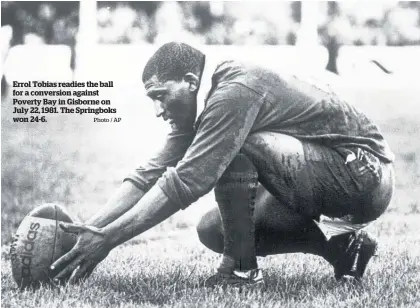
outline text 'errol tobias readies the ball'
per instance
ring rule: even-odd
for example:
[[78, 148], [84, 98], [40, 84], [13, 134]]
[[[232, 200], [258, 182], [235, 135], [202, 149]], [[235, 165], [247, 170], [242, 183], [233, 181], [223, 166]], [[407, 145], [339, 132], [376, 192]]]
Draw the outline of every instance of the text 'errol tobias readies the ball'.
[[[163, 149], [146, 164], [135, 169], [124, 180], [120, 188], [104, 207], [83, 225], [67, 224], [64, 228], [69, 232], [78, 234], [78, 240], [73, 249], [54, 263], [53, 268], [66, 266], [56, 277], [61, 278], [73, 273], [71, 283], [87, 275], [104, 259], [113, 248], [153, 227], [214, 189], [217, 207], [204, 215], [197, 228], [200, 241], [210, 249], [223, 255], [216, 274], [205, 281], [205, 285], [232, 284], [258, 284], [263, 282], [262, 270], [258, 266], [256, 256], [298, 252], [315, 254], [323, 258], [332, 265], [337, 280], [347, 275], [358, 279], [362, 277], [368, 263], [376, 249], [376, 242], [358, 229], [381, 216], [389, 205], [393, 191], [393, 155], [377, 126], [363, 113], [341, 98], [332, 90], [283, 71], [275, 71], [252, 64], [235, 61], [212, 62], [211, 56], [184, 43], [168, 43], [158, 49], [145, 66], [142, 77], [147, 94], [153, 101], [157, 116], [169, 122], [172, 128]], [[345, 226], [343, 233], [328, 239], [322, 231], [321, 215], [333, 218], [341, 218]]]

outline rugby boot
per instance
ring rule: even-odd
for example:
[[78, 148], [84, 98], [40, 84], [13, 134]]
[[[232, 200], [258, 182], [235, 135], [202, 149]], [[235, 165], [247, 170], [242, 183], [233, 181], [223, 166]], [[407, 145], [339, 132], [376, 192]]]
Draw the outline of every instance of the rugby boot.
[[334, 268], [335, 278], [339, 280], [345, 277], [349, 277], [358, 280], [362, 278], [366, 269], [367, 265], [370, 260], [377, 252], [377, 242], [364, 231], [358, 231], [332, 237], [328, 243], [328, 249], [331, 257], [330, 262]]
[[264, 283], [263, 277], [262, 270], [257, 268], [258, 269], [254, 269], [247, 271], [235, 271], [228, 273], [218, 272], [210, 277], [204, 281], [204, 287], [221, 287], [223, 288], [229, 286], [239, 288], [248, 286], [252, 286], [263, 285]]

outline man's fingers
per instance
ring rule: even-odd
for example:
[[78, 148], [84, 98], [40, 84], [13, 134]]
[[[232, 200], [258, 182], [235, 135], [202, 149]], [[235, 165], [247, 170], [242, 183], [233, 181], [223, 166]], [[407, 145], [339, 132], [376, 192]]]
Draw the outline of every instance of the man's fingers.
[[103, 234], [101, 230], [92, 226], [83, 225], [83, 224], [72, 223], [68, 223], [60, 222], [59, 225], [61, 229], [65, 231], [65, 232], [78, 234], [85, 231], [88, 231], [92, 233], [101, 235]]
[[80, 232], [85, 230], [84, 226], [82, 225], [71, 223], [66, 223], [60, 222], [59, 224], [60, 228], [66, 232], [71, 233], [76, 233], [76, 234], [80, 233]]
[[67, 263], [71, 261], [77, 256], [78, 252], [77, 248], [73, 248], [73, 249], [61, 257], [57, 260], [50, 266], [51, 270], [62, 267], [63, 266]]
[[72, 273], [78, 267], [82, 260], [82, 257], [80, 256], [75, 259], [62, 270], [59, 274], [54, 277], [55, 280], [58, 280], [64, 278], [68, 275]]
[[71, 284], [79, 282], [82, 279], [87, 278], [91, 274], [95, 267], [96, 267], [97, 263], [93, 261], [85, 261], [75, 270], [70, 278], [69, 283]]

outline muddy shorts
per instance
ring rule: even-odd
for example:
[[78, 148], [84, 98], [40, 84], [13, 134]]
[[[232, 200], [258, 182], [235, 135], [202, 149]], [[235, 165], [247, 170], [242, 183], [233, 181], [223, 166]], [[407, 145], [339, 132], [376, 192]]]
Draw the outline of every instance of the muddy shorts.
[[318, 144], [303, 142], [305, 157], [307, 164], [306, 169], [311, 185], [312, 198], [317, 212], [326, 216], [345, 218], [354, 223], [362, 223], [374, 220], [384, 213], [390, 202], [394, 187], [394, 178], [392, 165], [384, 162], [371, 153], [358, 147], [332, 149]]

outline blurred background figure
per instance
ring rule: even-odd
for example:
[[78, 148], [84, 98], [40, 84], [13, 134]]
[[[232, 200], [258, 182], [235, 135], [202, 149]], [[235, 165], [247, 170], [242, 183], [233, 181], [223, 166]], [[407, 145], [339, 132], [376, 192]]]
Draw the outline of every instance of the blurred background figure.
[[[13, 30], [11, 26], [10, 25], [6, 25], [1, 27], [0, 37], [1, 59], [1, 64], [3, 68], [9, 50], [11, 41], [13, 34]], [[5, 80], [3, 72], [2, 71], [1, 83], [1, 87], [2, 97], [6, 94], [6, 80]]]
[[7, 25], [1, 27], [0, 37], [1, 51], [1, 57], [2, 63], [3, 65], [5, 61], [7, 56], [8, 51], [10, 47], [11, 40], [13, 35], [13, 31], [11, 26]]

